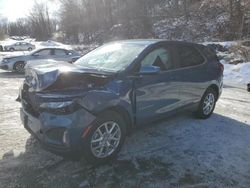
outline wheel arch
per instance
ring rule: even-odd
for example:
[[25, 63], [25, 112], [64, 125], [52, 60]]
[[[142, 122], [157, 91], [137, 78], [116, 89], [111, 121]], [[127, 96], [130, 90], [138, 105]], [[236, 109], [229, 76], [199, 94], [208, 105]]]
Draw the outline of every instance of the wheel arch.
[[218, 100], [219, 94], [219, 88], [216, 84], [212, 84], [207, 88], [211, 88], [216, 92], [217, 96], [217, 99], [215, 100]]
[[123, 107], [119, 105], [118, 106], [108, 107], [99, 112], [98, 112], [97, 116], [98, 115], [104, 112], [108, 111], [112, 111], [117, 113], [123, 117], [126, 123], [127, 133], [131, 133], [131, 129], [132, 130], [134, 126], [133, 126], [134, 124], [133, 119], [129, 112]]
[[16, 70], [16, 68], [15, 68], [17, 63], [24, 63], [25, 65], [25, 61], [21, 60], [17, 61], [16, 60], [14, 64], [13, 62], [13, 70]]

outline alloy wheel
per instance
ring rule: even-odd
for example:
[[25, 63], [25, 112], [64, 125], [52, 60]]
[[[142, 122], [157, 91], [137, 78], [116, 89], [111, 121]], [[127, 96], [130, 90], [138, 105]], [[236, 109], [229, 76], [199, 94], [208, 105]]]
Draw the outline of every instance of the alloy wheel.
[[15, 70], [19, 73], [25, 72], [24, 71], [24, 65], [25, 67], [24, 63], [19, 63], [15, 66]]
[[212, 111], [214, 107], [215, 103], [215, 98], [213, 93], [207, 93], [209, 94], [205, 97], [203, 105], [203, 112], [205, 115], [209, 115]]
[[121, 130], [119, 126], [116, 122], [110, 121], [104, 123], [96, 129], [91, 139], [91, 150], [94, 156], [98, 158], [105, 158], [111, 155], [115, 152], [118, 147], [119, 144], [121, 139]]

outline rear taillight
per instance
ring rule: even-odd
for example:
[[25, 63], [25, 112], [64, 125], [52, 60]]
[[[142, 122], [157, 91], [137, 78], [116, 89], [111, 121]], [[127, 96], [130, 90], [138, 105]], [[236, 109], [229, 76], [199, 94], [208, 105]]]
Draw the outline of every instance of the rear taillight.
[[224, 71], [224, 65], [223, 64], [219, 62], [220, 63], [218, 63], [220, 67], [222, 72]]

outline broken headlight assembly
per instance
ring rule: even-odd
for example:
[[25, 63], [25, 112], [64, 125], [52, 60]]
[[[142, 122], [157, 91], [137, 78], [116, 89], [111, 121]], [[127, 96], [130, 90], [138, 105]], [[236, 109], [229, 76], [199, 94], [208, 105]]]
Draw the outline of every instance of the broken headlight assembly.
[[72, 113], [81, 108], [81, 106], [77, 103], [73, 101], [63, 101], [61, 102], [48, 102], [40, 104], [40, 108], [39, 106], [40, 111], [45, 112], [49, 112], [57, 114], [67, 114]]

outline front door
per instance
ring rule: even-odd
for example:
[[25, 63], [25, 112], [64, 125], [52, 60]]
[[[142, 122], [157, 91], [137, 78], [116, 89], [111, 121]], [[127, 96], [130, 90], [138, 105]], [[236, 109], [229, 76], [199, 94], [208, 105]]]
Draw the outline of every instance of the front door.
[[174, 71], [175, 67], [175, 63], [172, 57], [171, 52], [171, 48], [162, 46], [157, 48], [156, 48], [147, 54], [141, 62], [141, 70], [143, 66], [156, 66], [160, 67], [160, 72], [152, 75], [142, 74], [139, 79], [135, 79], [136, 97], [136, 111], [137, 123], [141, 124], [148, 121], [146, 120], [152, 120], [152, 118], [156, 118], [170, 111], [172, 111], [178, 107], [180, 99], [179, 100], [178, 78]]
[[68, 56], [65, 50], [63, 49], [54, 49], [54, 51], [52, 57], [54, 60], [59, 61], [64, 61], [69, 62], [70, 61]]
[[34, 60], [50, 59], [52, 58], [51, 51], [51, 49], [42, 49], [42, 50], [35, 52], [32, 57], [33, 57]]

